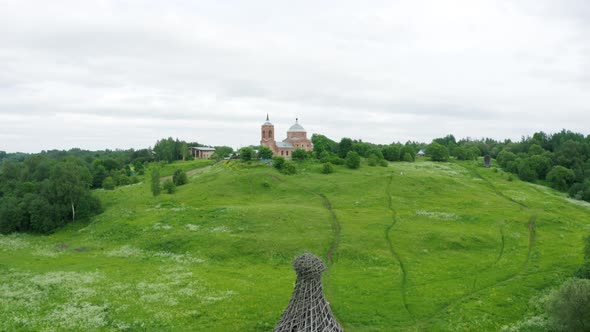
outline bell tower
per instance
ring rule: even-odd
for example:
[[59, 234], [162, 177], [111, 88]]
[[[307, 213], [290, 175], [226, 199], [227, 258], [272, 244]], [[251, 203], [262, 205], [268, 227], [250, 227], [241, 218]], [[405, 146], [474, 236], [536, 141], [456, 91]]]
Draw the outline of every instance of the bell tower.
[[276, 147], [274, 126], [269, 120], [269, 118], [268, 113], [266, 119], [265, 123], [261, 126], [261, 139], [260, 143], [262, 146], [266, 146], [270, 148], [274, 153]]

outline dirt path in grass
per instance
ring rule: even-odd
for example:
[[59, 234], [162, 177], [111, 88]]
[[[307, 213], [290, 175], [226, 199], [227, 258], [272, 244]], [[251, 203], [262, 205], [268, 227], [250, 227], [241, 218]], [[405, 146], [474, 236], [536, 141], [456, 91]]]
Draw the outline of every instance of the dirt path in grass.
[[[203, 167], [191, 170], [186, 172], [187, 177], [189, 177], [195, 174], [200, 173], [212, 167], [212, 165], [208, 165]], [[161, 183], [169, 179], [172, 180], [173, 176], [171, 175], [169, 176], [161, 177], [160, 180]]]
[[389, 250], [392, 255], [398, 263], [402, 274], [401, 286], [402, 298], [404, 307], [412, 319], [414, 319], [414, 315], [410, 309], [407, 300], [407, 280], [408, 274], [405, 266], [401, 257], [394, 247], [393, 242], [390, 235], [393, 228], [398, 222], [397, 214], [393, 206], [391, 191], [391, 185], [393, 181], [393, 172], [389, 178], [386, 189], [386, 193], [388, 200], [388, 208], [391, 214], [391, 218], [392, 222], [386, 227], [385, 234], [385, 238], [387, 242]]

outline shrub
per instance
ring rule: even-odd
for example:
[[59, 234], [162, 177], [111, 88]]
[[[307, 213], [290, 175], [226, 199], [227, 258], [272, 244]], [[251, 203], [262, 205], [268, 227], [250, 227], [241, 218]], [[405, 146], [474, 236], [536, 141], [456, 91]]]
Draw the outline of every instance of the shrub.
[[273, 151], [269, 148], [265, 146], [263, 146], [259, 149], [258, 154], [258, 158], [263, 159], [271, 159], [273, 156]]
[[166, 190], [168, 194], [173, 194], [176, 190], [176, 186], [172, 180], [168, 179], [164, 181], [163, 186], [164, 190]]
[[296, 174], [298, 172], [294, 163], [290, 161], [285, 161], [280, 169], [281, 173], [288, 175]]
[[172, 181], [176, 186], [180, 186], [185, 184], [188, 183], [188, 178], [186, 173], [181, 169], [178, 169], [174, 172]]
[[103, 180], [102, 185], [102, 187], [107, 190], [111, 190], [115, 189], [115, 183], [112, 177], [107, 177]]
[[348, 168], [353, 169], [358, 169], [360, 166], [360, 157], [358, 153], [353, 151], [349, 151], [346, 156], [345, 163]]
[[294, 150], [292, 154], [292, 159], [300, 161], [305, 160], [307, 157], [307, 152], [304, 150], [299, 148], [295, 150]]
[[382, 160], [379, 160], [379, 166], [384, 167], [388, 167], [389, 165], [388, 161], [384, 159], [380, 159]]
[[324, 174], [329, 174], [334, 172], [334, 165], [332, 163], [328, 162], [323, 164], [322, 163], [322, 167], [321, 172]]
[[556, 290], [551, 293], [546, 304], [546, 309], [549, 316], [552, 320], [557, 330], [574, 331], [587, 331], [590, 326], [590, 280], [586, 279], [574, 279], [569, 280], [564, 283]]
[[371, 154], [368, 158], [368, 165], [371, 166], [377, 166], [379, 160], [377, 156], [373, 154]]
[[277, 170], [281, 170], [282, 167], [285, 162], [285, 160], [284, 158], [280, 156], [277, 156], [272, 158], [272, 164]]
[[253, 149], [250, 147], [245, 147], [240, 150], [240, 159], [245, 162], [247, 161], [251, 161], [253, 159], [254, 155], [255, 154]]
[[161, 191], [160, 182], [160, 175], [159, 168], [153, 168], [151, 172], [151, 189], [153, 196], [157, 196], [159, 195]]

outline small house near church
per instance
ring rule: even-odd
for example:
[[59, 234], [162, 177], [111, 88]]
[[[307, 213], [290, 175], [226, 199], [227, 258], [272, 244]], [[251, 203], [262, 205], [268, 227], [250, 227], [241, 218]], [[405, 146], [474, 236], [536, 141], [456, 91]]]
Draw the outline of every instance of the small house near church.
[[197, 159], [209, 159], [215, 151], [215, 148], [207, 147], [190, 147], [189, 149], [192, 156]]

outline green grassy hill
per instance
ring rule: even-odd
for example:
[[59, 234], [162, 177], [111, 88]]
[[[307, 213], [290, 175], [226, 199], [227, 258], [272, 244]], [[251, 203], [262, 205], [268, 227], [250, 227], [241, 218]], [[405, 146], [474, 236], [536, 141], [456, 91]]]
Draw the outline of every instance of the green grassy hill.
[[190, 182], [172, 195], [151, 196], [148, 181], [110, 191], [98, 191], [106, 211], [85, 224], [76, 223], [50, 236], [13, 235], [0, 237], [0, 330], [245, 331], [270, 331], [288, 304], [296, 277], [290, 263], [295, 256], [307, 251], [322, 257], [330, 267], [324, 276], [325, 293], [338, 320], [347, 331], [495, 331], [522, 318], [531, 298], [547, 287], [556, 286], [582, 263], [582, 238], [590, 232], [590, 207], [569, 200], [550, 189], [518, 181], [508, 181], [508, 173], [481, 168], [472, 162], [456, 163], [391, 163], [388, 168], [364, 166], [354, 171], [339, 167], [330, 175], [319, 174], [319, 164], [300, 164], [298, 175], [286, 176], [265, 165], [217, 164], [190, 175]]

